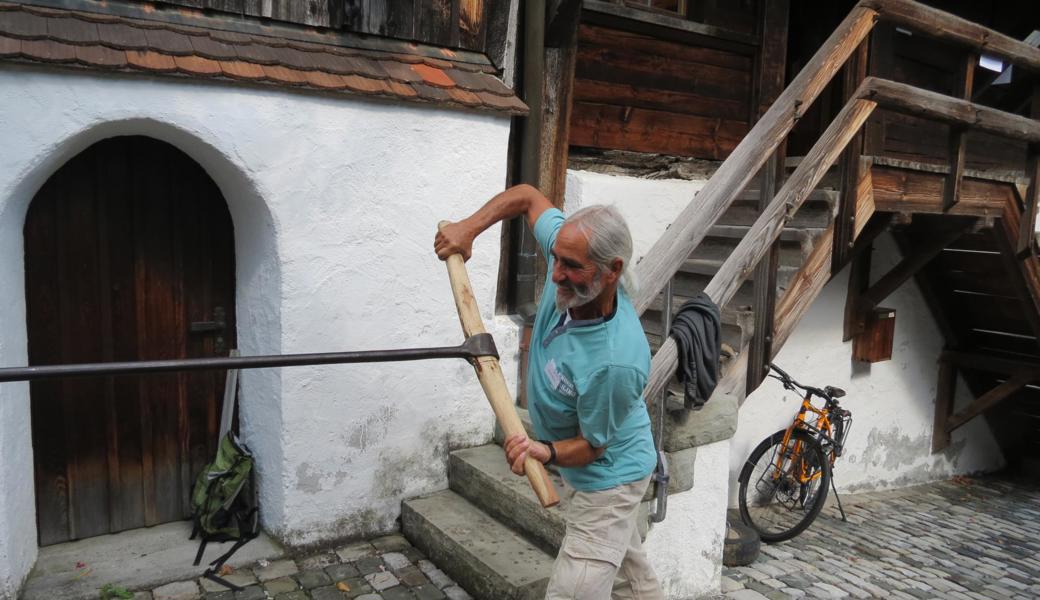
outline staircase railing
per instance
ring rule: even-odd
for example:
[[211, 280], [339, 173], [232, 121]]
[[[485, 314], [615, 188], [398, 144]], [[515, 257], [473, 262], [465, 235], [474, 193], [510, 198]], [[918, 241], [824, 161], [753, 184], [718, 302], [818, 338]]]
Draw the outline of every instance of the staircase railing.
[[[1040, 49], [956, 16], [907, 0], [861, 0], [734, 150], [697, 196], [636, 266], [642, 287], [632, 301], [641, 315], [725, 211], [783, 141], [799, 119], [865, 39], [880, 19], [912, 29], [932, 38], [945, 40], [999, 57], [1035, 73], [1040, 71]], [[705, 292], [719, 306], [726, 304], [760, 261], [792, 216], [879, 103], [887, 108], [1031, 142], [1040, 131], [1040, 124], [1033, 120], [893, 82], [868, 78], [858, 89], [708, 285]], [[644, 397], [657, 399], [675, 372], [679, 355], [674, 341], [668, 336], [653, 359]], [[1035, 214], [1035, 208], [1027, 206], [1026, 214]]]

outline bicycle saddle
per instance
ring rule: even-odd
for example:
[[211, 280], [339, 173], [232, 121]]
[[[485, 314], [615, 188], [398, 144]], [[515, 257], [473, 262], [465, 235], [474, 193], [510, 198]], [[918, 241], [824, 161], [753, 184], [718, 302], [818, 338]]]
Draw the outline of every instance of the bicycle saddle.
[[824, 389], [825, 394], [833, 398], [840, 398], [846, 395], [846, 392], [842, 389], [830, 386], [826, 386]]

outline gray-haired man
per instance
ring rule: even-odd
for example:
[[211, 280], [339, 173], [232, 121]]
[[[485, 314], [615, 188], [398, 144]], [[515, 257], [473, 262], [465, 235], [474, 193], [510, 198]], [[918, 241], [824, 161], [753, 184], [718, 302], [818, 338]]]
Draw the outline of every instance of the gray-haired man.
[[566, 516], [567, 530], [548, 585], [547, 599], [662, 598], [659, 584], [643, 549], [637, 526], [638, 508], [657, 460], [642, 390], [649, 374], [650, 352], [638, 318], [625, 291], [633, 244], [625, 221], [613, 207], [595, 206], [583, 209], [566, 218], [535, 188], [521, 184], [497, 195], [470, 217], [442, 229], [435, 238], [435, 250], [441, 259], [459, 252], [468, 260], [474, 238], [497, 221], [525, 215], [548, 262], [550, 275], [540, 301], [532, 336], [527, 385], [531, 421], [540, 441], [533, 441], [522, 435], [509, 436], [504, 447], [513, 472], [523, 474], [523, 462], [528, 455], [547, 464], [557, 464], [568, 486]]

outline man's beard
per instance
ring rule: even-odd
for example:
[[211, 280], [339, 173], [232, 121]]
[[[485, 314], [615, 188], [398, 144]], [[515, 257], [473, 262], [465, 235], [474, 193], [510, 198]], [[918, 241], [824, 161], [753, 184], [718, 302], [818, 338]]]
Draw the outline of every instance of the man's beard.
[[605, 283], [601, 272], [586, 286], [571, 286], [565, 283], [557, 284], [557, 291], [555, 299], [556, 307], [559, 312], [563, 313], [569, 309], [585, 305], [592, 301], [599, 296], [605, 287]]

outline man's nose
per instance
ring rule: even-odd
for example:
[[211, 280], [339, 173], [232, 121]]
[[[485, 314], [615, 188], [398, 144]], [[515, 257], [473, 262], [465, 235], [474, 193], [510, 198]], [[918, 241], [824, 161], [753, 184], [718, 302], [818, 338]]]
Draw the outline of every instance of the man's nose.
[[559, 284], [566, 280], [562, 270], [559, 265], [558, 262], [554, 262], [551, 278], [554, 283]]

